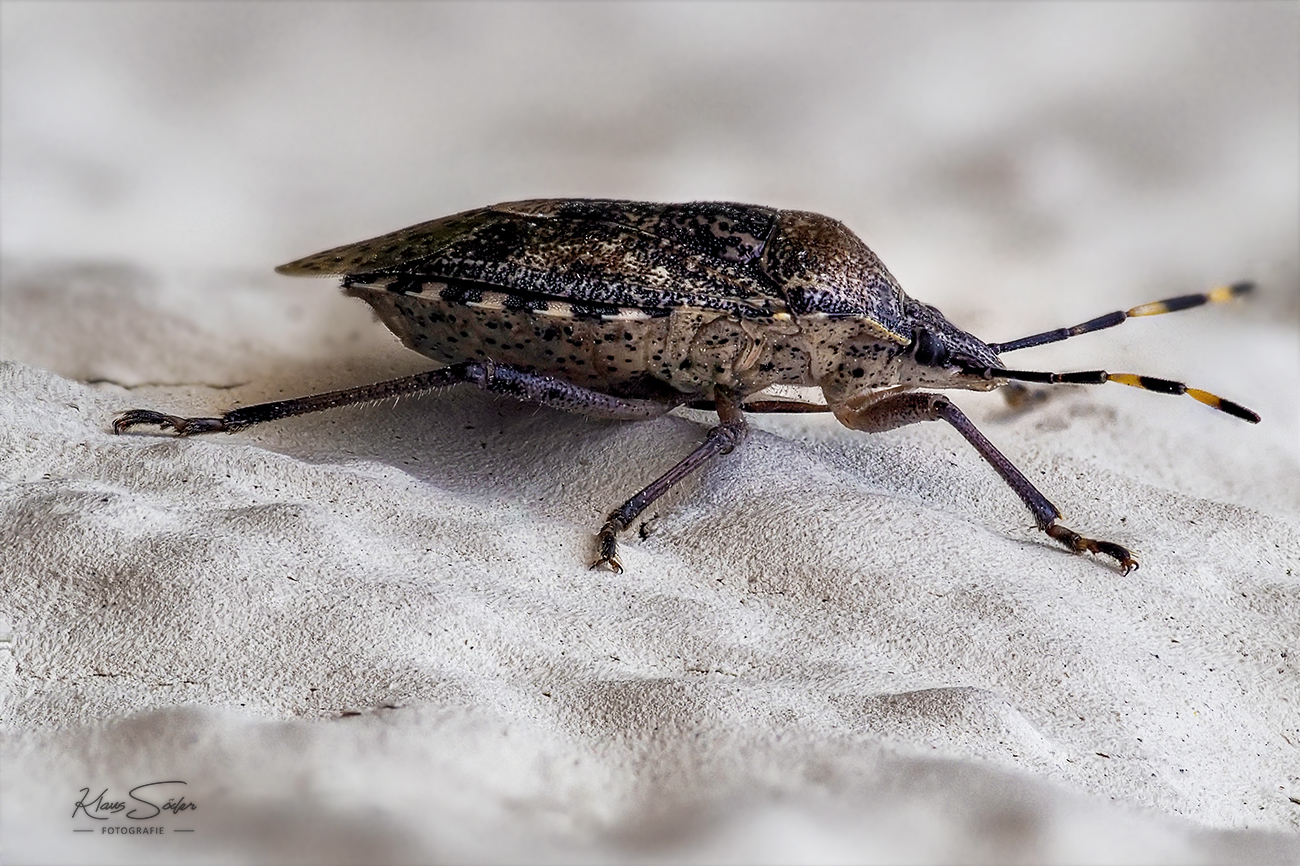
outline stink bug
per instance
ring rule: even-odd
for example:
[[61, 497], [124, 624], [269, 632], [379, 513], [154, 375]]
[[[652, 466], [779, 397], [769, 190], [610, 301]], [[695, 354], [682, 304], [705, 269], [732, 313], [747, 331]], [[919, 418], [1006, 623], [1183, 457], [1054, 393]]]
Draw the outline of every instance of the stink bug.
[[[998, 355], [1116, 326], [1128, 317], [1151, 315], [1231, 300], [1252, 289], [1243, 283], [1118, 311], [1081, 324], [1002, 343], [986, 343], [950, 323], [937, 309], [909, 298], [873, 252], [841, 223], [817, 214], [730, 203], [663, 204], [605, 200], [559, 199], [505, 203], [457, 214], [301, 259], [276, 268], [282, 275], [340, 275], [345, 293], [365, 300], [406, 346], [443, 364], [440, 369], [372, 385], [235, 409], [219, 417], [183, 418], [140, 409], [123, 412], [112, 424], [116, 433], [147, 423], [184, 434], [234, 430], [283, 417], [468, 383], [517, 399], [606, 419], [646, 420], [683, 405], [717, 411], [720, 421], [688, 456], [612, 512], [598, 534], [596, 566], [621, 571], [616, 538], [649, 504], [690, 473], [741, 443], [747, 431], [744, 412], [832, 412], [842, 424], [869, 433], [940, 418], [954, 427], [1003, 478], [1031, 511], [1039, 528], [1071, 550], [1109, 556], [1125, 574], [1139, 565], [1132, 552], [1119, 544], [1085, 537], [1059, 523], [1061, 513], [945, 396], [921, 389], [991, 390], [1015, 382], [1098, 384], [1110, 381], [1161, 393], [1184, 394], [1254, 424], [1260, 417], [1235, 403], [1170, 380], [1100, 371], [1053, 373], [1008, 369]], [[826, 404], [751, 398], [775, 385], [817, 386]]]

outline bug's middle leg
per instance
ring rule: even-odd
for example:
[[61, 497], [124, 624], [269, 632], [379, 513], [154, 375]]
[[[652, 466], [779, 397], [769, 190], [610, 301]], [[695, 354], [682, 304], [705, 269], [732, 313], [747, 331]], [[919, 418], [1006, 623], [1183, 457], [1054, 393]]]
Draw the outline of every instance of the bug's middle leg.
[[954, 427], [1002, 477], [1033, 514], [1039, 528], [1074, 552], [1087, 551], [1115, 558], [1124, 574], [1138, 567], [1138, 562], [1129, 550], [1115, 543], [1087, 538], [1058, 523], [1061, 513], [975, 426], [952, 402], [942, 395], [919, 392], [893, 392], [885, 391], [850, 400], [836, 409], [836, 417], [848, 427], [869, 432], [882, 432], [922, 421], [944, 420]]
[[590, 568], [606, 566], [620, 574], [623, 568], [617, 554], [617, 536], [647, 507], [685, 477], [715, 457], [731, 452], [746, 436], [748, 429], [739, 400], [724, 387], [716, 386], [714, 405], [721, 423], [709, 430], [706, 439], [681, 461], [611, 513], [597, 536], [599, 556]]

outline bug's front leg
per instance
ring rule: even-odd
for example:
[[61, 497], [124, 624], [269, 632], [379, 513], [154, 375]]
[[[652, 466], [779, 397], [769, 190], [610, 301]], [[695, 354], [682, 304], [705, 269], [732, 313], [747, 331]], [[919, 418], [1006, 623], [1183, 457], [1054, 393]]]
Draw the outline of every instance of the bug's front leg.
[[597, 536], [599, 556], [590, 568], [607, 567], [620, 574], [623, 567], [617, 555], [617, 536], [647, 507], [685, 477], [715, 457], [731, 452], [746, 436], [748, 429], [739, 401], [729, 390], [722, 386], [716, 386], [714, 404], [720, 420], [718, 425], [710, 429], [704, 442], [671, 469], [632, 497], [611, 513]]
[[836, 417], [848, 427], [869, 432], [880, 432], [923, 421], [944, 420], [953, 426], [1003, 478], [1031, 511], [1039, 527], [1051, 537], [1077, 553], [1086, 551], [1114, 558], [1125, 575], [1138, 567], [1138, 561], [1128, 549], [1115, 543], [1087, 538], [1058, 523], [1061, 513], [975, 426], [963, 413], [944, 396], [927, 393], [884, 391], [851, 399], [835, 409]]

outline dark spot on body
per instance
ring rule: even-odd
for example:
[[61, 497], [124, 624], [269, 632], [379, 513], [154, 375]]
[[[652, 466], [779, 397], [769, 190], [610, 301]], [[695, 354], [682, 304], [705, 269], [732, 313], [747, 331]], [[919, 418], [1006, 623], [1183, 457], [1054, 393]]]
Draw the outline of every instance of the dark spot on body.
[[525, 310], [535, 312], [545, 312], [549, 307], [549, 301], [542, 297], [513, 293], [506, 293], [504, 301], [505, 308], [509, 310]]
[[448, 303], [482, 303], [482, 289], [473, 285], [461, 283], [454, 283], [447, 286], [438, 293], [442, 300]]

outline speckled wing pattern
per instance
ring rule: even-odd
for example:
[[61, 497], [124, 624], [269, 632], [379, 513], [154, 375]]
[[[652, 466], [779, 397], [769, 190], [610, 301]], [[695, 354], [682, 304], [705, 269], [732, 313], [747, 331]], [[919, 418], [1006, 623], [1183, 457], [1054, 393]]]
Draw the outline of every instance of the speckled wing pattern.
[[786, 299], [759, 267], [760, 257], [777, 224], [777, 210], [731, 203], [664, 204], [611, 200], [563, 199], [504, 203], [439, 219], [366, 241], [336, 248], [279, 267], [278, 272], [299, 275], [343, 275], [348, 283], [384, 282], [391, 291], [411, 291], [424, 281], [448, 281], [572, 303], [660, 311], [683, 307], [720, 310], [751, 318], [767, 318], [786, 309]]

